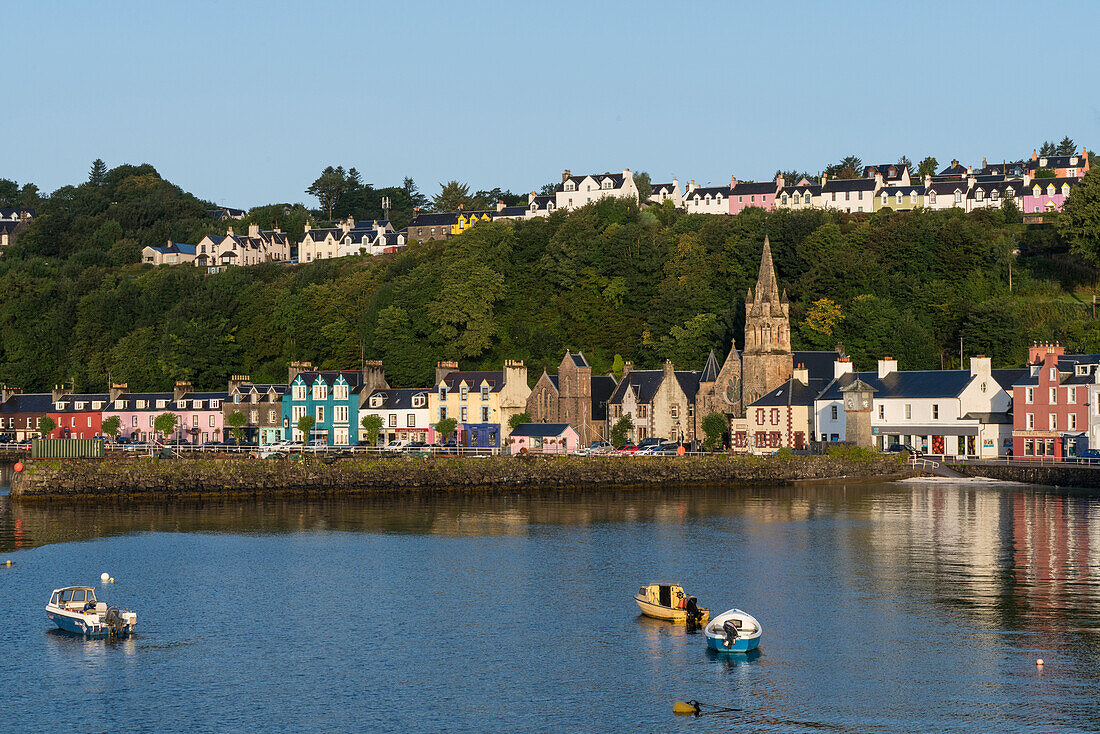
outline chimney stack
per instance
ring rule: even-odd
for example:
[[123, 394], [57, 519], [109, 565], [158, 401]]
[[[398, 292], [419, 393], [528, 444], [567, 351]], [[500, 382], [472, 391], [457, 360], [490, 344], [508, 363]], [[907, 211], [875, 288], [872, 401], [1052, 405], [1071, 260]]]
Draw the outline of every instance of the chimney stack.
[[258, 224], [249, 224], [248, 236], [251, 238], [259, 238], [260, 228]]
[[0, 403], [5, 403], [12, 397], [19, 394], [22, 392], [21, 388], [10, 387], [5, 384], [0, 387]]
[[188, 381], [176, 381], [173, 392], [173, 400], [177, 402], [184, 398], [188, 393], [192, 392], [192, 383]]
[[386, 379], [382, 360], [368, 360], [363, 363], [362, 373], [364, 384], [364, 394], [369, 395], [373, 390], [380, 389], [390, 389]]
[[570, 170], [565, 168], [562, 174], [562, 182], [563, 184], [570, 178], [571, 174]]
[[113, 402], [119, 399], [120, 396], [128, 390], [128, 383], [115, 383], [111, 385], [109, 392], [109, 401]]
[[991, 376], [991, 358], [984, 355], [978, 355], [970, 358], [970, 372], [972, 377], [984, 376], [988, 377]]
[[800, 363], [793, 371], [792, 378], [803, 385], [808, 385], [809, 377], [809, 373], [804, 363]]
[[888, 356], [878, 360], [878, 376], [880, 380], [892, 373], [897, 372], [897, 361], [892, 357]]
[[834, 362], [834, 379], [846, 374], [851, 374], [854, 372], [850, 357], [844, 356], [838, 358], [836, 362]]
[[295, 361], [290, 363], [288, 370], [288, 384], [292, 383], [299, 374], [306, 372], [310, 372], [314, 371], [313, 365], [307, 361]]
[[452, 372], [458, 371], [459, 366], [457, 361], [439, 361], [435, 371], [435, 385], [437, 386]]
[[59, 401], [63, 396], [72, 394], [72, 389], [64, 386], [55, 385], [52, 391], [52, 402], [55, 403]]
[[251, 382], [249, 374], [232, 374], [228, 382], [227, 391], [230, 396], [236, 393], [243, 384], [246, 384]]
[[633, 361], [625, 361], [622, 372], [622, 379], [626, 379], [626, 378], [630, 373], [633, 369]]

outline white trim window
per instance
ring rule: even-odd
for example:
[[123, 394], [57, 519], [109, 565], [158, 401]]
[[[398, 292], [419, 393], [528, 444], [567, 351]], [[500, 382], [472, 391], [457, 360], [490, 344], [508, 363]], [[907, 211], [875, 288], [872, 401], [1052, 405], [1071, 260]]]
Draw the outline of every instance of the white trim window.
[[336, 405], [334, 408], [334, 422], [339, 423], [348, 423], [348, 406], [344, 405]]

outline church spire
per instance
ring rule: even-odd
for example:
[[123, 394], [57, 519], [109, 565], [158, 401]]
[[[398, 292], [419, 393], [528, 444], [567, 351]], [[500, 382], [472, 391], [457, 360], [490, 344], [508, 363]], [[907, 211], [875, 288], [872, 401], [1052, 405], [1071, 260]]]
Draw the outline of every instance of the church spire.
[[763, 249], [755, 297], [757, 303], [766, 300], [772, 303], [780, 303], [780, 295], [771, 252], [769, 238], [766, 234]]

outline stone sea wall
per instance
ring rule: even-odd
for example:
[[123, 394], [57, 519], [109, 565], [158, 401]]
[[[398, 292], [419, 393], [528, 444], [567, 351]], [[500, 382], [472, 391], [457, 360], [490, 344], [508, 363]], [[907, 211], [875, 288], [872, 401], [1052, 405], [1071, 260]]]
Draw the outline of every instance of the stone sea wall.
[[966, 476], [981, 477], [1003, 481], [1064, 487], [1100, 488], [1100, 464], [1042, 464], [1038, 462], [1031, 464], [1021, 461], [1007, 464], [959, 462], [951, 465], [952, 469]]
[[426, 490], [475, 491], [524, 487], [565, 487], [588, 488], [604, 485], [765, 483], [778, 484], [807, 480], [907, 476], [913, 472], [904, 464], [890, 458], [856, 461], [824, 456], [768, 457], [732, 457], [722, 456], [662, 458], [605, 457], [484, 457], [480, 458], [414, 457], [281, 460], [211, 455], [194, 458], [163, 460], [155, 458], [61, 459], [28, 460], [12, 480], [11, 495], [20, 497], [67, 498], [111, 496], [151, 496], [155, 498], [234, 494], [253, 495], [283, 492], [341, 493]]

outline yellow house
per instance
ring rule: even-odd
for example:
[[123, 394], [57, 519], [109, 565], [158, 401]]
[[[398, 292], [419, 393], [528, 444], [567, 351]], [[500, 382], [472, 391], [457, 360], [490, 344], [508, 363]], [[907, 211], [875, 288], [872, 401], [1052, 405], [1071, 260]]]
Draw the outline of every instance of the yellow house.
[[429, 396], [429, 419], [433, 425], [446, 418], [452, 418], [457, 424], [455, 440], [459, 446], [487, 449], [499, 449], [506, 441], [510, 432], [509, 420], [512, 416], [525, 412], [527, 399], [531, 392], [527, 382], [527, 370], [522, 361], [506, 360], [502, 371], [459, 371], [457, 362], [441, 362], [437, 364], [435, 385]]
[[492, 217], [489, 211], [480, 211], [466, 212], [458, 211], [456, 221], [452, 226], [451, 234], [456, 235], [482, 221], [491, 221]]

